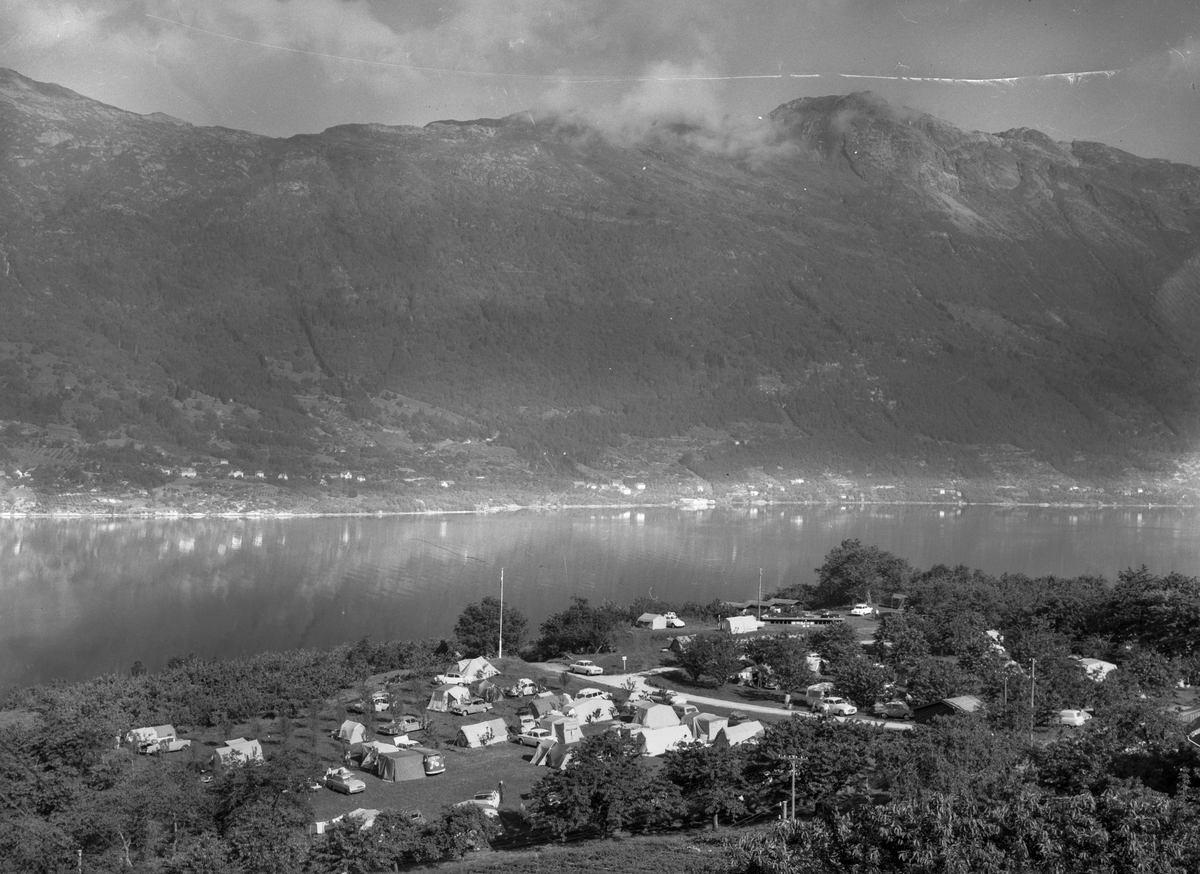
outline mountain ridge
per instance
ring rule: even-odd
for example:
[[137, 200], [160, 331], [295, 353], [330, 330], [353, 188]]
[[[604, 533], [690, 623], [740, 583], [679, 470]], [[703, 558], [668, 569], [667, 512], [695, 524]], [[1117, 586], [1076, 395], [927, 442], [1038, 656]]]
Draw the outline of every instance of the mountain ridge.
[[[970, 132], [866, 93], [790, 100], [755, 125], [635, 120], [608, 132], [574, 117], [514, 116], [403, 127], [351, 125], [280, 139], [131, 113], [0, 70], [0, 117], [11, 132], [0, 148], [1, 295], [15, 317], [1, 330], [10, 399], [0, 419], [79, 427], [94, 438], [136, 438], [178, 455], [272, 456], [317, 478], [332, 450], [379, 450], [371, 469], [414, 466], [414, 435], [492, 437], [519, 452], [534, 475], [577, 475], [633, 439], [670, 441], [704, 428], [755, 433], [756, 466], [914, 476], [996, 477], [986, 446], [1017, 446], [1071, 478], [1172, 471], [1200, 441], [1195, 331], [1200, 328], [1200, 170], [1089, 143], [1062, 144], [1036, 131]], [[745, 468], [733, 443], [696, 444], [689, 470], [710, 480]], [[31, 338], [73, 376], [41, 382], [21, 344]], [[381, 429], [404, 434], [393, 453], [379, 449]]]

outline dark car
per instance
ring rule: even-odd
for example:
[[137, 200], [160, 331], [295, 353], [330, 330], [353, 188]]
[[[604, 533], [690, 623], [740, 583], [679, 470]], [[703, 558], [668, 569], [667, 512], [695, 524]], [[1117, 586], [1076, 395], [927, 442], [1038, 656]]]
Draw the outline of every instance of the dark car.
[[871, 709], [872, 714], [878, 717], [889, 719], [907, 719], [912, 717], [912, 711], [908, 704], [900, 700], [893, 700], [886, 702], [878, 702], [873, 705]]

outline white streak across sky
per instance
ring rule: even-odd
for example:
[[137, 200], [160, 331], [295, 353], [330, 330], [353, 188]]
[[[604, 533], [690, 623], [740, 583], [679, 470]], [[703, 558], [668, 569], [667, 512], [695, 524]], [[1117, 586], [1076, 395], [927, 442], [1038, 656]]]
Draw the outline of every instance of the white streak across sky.
[[503, 117], [528, 110], [618, 119], [629, 113], [721, 126], [752, 120], [793, 99], [870, 89], [889, 102], [933, 115], [968, 130], [1040, 129], [1056, 140], [1097, 140], [1141, 155], [1200, 164], [1200, 3], [1195, 0], [1071, 0], [692, 0], [0, 0], [0, 65], [136, 113], [162, 112], [195, 124], [229, 126], [271, 136], [289, 136], [347, 123], [418, 125], [445, 118]]
[[593, 76], [542, 75], [511, 72], [423, 66], [392, 61], [354, 57], [252, 40], [191, 25], [181, 21], [146, 13], [144, 17], [218, 38], [265, 48], [348, 62], [395, 68], [417, 72], [555, 83], [685, 82], [838, 78], [965, 85], [1014, 85], [1022, 82], [1060, 80], [1073, 84], [1091, 77], [1109, 77], [1119, 74], [1121, 70], [1097, 70], [986, 78], [928, 77], [842, 73], [796, 72], [707, 75], [687, 74], [669, 75]]

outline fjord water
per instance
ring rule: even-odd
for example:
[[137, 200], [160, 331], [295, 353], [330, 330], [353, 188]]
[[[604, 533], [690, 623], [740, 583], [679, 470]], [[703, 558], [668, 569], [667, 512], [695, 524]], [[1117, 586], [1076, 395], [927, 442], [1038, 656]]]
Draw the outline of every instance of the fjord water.
[[571, 595], [627, 603], [643, 595], [676, 602], [755, 597], [761, 568], [764, 593], [790, 583], [813, 581], [825, 554], [843, 540], [854, 537], [902, 556], [919, 568], [961, 564], [993, 573], [1100, 575], [1114, 582], [1119, 571], [1144, 564], [1154, 573], [1200, 574], [1200, 510], [879, 506], [873, 507], [771, 507], [693, 512], [661, 508], [402, 517], [139, 519], [0, 519], [0, 690], [55, 679], [73, 680], [130, 668], [136, 659], [157, 670], [174, 654], [218, 658], [298, 647], [322, 648], [368, 636], [375, 640], [448, 636], [462, 607], [498, 591], [503, 567], [506, 605], [526, 613], [532, 626], [569, 605]]

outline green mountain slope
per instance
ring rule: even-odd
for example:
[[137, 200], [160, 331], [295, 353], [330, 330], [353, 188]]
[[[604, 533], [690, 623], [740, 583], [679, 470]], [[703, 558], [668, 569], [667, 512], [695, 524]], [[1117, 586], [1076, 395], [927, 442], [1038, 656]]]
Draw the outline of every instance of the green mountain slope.
[[[347, 446], [336, 418], [390, 424], [410, 438], [492, 436], [549, 469], [593, 462], [623, 434], [663, 439], [701, 426], [754, 432], [757, 457], [738, 460], [724, 443], [694, 460], [701, 473], [786, 460], [903, 475], [927, 464], [967, 477], [992, 474], [985, 445], [1018, 447], [1072, 475], [1099, 476], [1194, 451], [1200, 431], [1196, 340], [1200, 319], [1200, 169], [1140, 158], [1094, 143], [1057, 144], [1035, 131], [975, 134], [863, 94], [792, 101], [752, 130], [660, 126], [618, 139], [566, 120], [528, 116], [403, 128], [348, 126], [282, 140], [126, 112], [0, 70], [0, 297], [8, 314], [0, 329], [7, 346], [3, 419], [74, 424], [90, 439], [133, 433], [191, 453], [266, 447], [300, 456]], [[59, 379], [38, 379], [37, 353], [52, 354]], [[460, 415], [445, 417], [396, 394]]]

